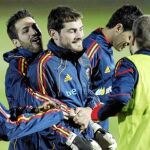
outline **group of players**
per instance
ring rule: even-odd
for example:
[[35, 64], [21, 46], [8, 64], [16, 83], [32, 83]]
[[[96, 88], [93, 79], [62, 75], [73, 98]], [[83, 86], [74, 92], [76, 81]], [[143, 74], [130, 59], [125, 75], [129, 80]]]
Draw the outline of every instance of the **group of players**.
[[[119, 120], [121, 132], [120, 136], [120, 140], [118, 145], [121, 150], [126, 149], [132, 149], [136, 148], [132, 139], [135, 135], [140, 124], [132, 126], [132, 115], [137, 121], [137, 110], [133, 111], [133, 104], [139, 105], [143, 102], [134, 102], [140, 99], [140, 92], [141, 88], [146, 90], [142, 80], [141, 75], [138, 70], [141, 66], [146, 65], [144, 60], [147, 60], [148, 51], [149, 47], [146, 47], [141, 44], [143, 38], [147, 42], [145, 37], [143, 28], [141, 28], [143, 22], [147, 19], [147, 24], [150, 19], [149, 16], [144, 16], [139, 8], [133, 5], [125, 5], [114, 12], [107, 24], [105, 28], [99, 28], [95, 30], [87, 37], [83, 40], [83, 32], [82, 15], [77, 11], [69, 7], [61, 6], [52, 9], [48, 17], [47, 29], [51, 38], [48, 43], [47, 50], [43, 51], [42, 40], [42, 34], [37, 24], [31, 15], [27, 10], [20, 10], [8, 19], [7, 30], [8, 35], [16, 48], [4, 54], [4, 60], [9, 63], [5, 82], [7, 99], [10, 107], [10, 111], [6, 110], [2, 104], [0, 108], [1, 112], [1, 125], [0, 136], [2, 140], [11, 140], [9, 150], [46, 149], [66, 150], [72, 149], [91, 150], [110, 149], [114, 150], [117, 146], [116, 142], [110, 133], [107, 132], [108, 128], [108, 117], [119, 113]], [[131, 57], [121, 59], [117, 64], [115, 69], [112, 46], [119, 51], [130, 45], [133, 55], [137, 50], [142, 49], [136, 59], [135, 58]], [[147, 79], [147, 70], [144, 69], [144, 80]], [[143, 60], [143, 63], [139, 64], [135, 59]], [[142, 107], [146, 115], [149, 110]], [[140, 86], [136, 93], [135, 86]], [[148, 101], [148, 97], [146, 93], [144, 98]], [[93, 123], [99, 120], [102, 122]], [[141, 34], [144, 35], [140, 40]], [[142, 147], [139, 143], [139, 149]], [[127, 124], [132, 127], [128, 128]], [[132, 136], [126, 135], [130, 133]]]

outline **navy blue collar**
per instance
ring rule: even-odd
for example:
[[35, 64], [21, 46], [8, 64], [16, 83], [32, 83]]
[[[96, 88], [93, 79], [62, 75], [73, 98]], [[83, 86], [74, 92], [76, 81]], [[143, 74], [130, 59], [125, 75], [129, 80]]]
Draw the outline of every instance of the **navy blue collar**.
[[10, 51], [3, 54], [3, 57], [6, 62], [10, 62], [13, 58], [14, 60], [14, 57], [24, 57], [29, 59], [33, 59], [40, 53], [33, 53], [28, 50], [28, 49], [21, 48], [18, 48], [14, 49]]
[[28, 58], [33, 57], [33, 56], [38, 54], [33, 53], [27, 49], [23, 48], [18, 48], [18, 52], [20, 52], [17, 54], [20, 54], [25, 57]]
[[99, 35], [100, 39], [100, 44], [104, 45], [106, 47], [111, 48], [112, 46], [112, 45], [102, 31], [103, 28], [98, 28], [94, 31], [93, 32], [93, 33]]
[[142, 49], [138, 50], [135, 54], [141, 54], [150, 55], [150, 50]]
[[66, 60], [75, 61], [77, 60], [83, 55], [84, 51], [80, 52], [74, 52], [68, 49], [65, 49], [56, 45], [52, 39], [49, 41], [47, 48], [48, 46], [48, 50], [52, 51], [57, 57], [62, 58]]

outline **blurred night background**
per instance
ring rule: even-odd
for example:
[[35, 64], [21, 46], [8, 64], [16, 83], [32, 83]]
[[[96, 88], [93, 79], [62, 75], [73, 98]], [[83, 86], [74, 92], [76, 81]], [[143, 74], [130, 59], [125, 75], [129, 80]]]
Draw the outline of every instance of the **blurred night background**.
[[[10, 50], [14, 48], [12, 43], [8, 37], [7, 34], [6, 27], [7, 21], [9, 18], [11, 16], [17, 11], [21, 9], [26, 9], [30, 11], [39, 25], [43, 34], [43, 44], [45, 49], [49, 38], [49, 36], [47, 32], [47, 19], [48, 15], [52, 8], [57, 6], [58, 5], [65, 5], [70, 6], [76, 9], [82, 13], [84, 17], [83, 19], [85, 36], [87, 36], [90, 32], [99, 27], [104, 27], [113, 12], [124, 4], [134, 4], [138, 6], [142, 9], [145, 14], [150, 14], [150, 1], [148, 0], [0, 0], [0, 102], [6, 106], [8, 109], [8, 106], [5, 95], [5, 76], [6, 70], [8, 65], [4, 62], [3, 57], [3, 53]], [[111, 119], [110, 132], [112, 132], [114, 136], [118, 139], [119, 135], [118, 136], [117, 120], [115, 117]], [[124, 56], [129, 55], [128, 49], [123, 50], [125, 51], [119, 53], [115, 51], [114, 50], [115, 61]], [[1, 150], [7, 150], [9, 142], [5, 142], [1, 141], [0, 144]]]

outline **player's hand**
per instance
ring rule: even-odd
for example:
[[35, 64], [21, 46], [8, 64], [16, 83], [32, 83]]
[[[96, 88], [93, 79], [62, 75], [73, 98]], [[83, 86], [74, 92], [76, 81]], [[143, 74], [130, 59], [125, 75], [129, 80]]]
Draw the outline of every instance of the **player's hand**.
[[116, 141], [112, 135], [112, 134], [108, 132], [101, 128], [100, 128], [95, 132], [94, 137], [94, 138], [102, 148], [102, 149], [115, 150], [116, 150], [117, 146], [117, 142]]
[[56, 107], [56, 104], [52, 101], [48, 102], [47, 102], [37, 108], [39, 112], [45, 112], [49, 110], [50, 109], [52, 109]]
[[115, 139], [113, 137], [112, 142], [112, 144], [107, 148], [110, 150], [116, 150], [117, 148], [117, 143]]
[[84, 108], [81, 107], [77, 107], [75, 110], [75, 114], [76, 114], [74, 118], [73, 119], [75, 123], [81, 126], [80, 130], [81, 128], [81, 130], [85, 130], [87, 127], [91, 119], [91, 115], [92, 109], [88, 107]]
[[62, 111], [64, 116], [64, 119], [67, 120], [69, 119], [69, 113], [65, 112], [67, 111]]
[[116, 141], [112, 135], [113, 134], [111, 134], [107, 132], [105, 136], [104, 134], [104, 137], [108, 142], [110, 145], [108, 147], [109, 150], [116, 150], [117, 146], [117, 142]]

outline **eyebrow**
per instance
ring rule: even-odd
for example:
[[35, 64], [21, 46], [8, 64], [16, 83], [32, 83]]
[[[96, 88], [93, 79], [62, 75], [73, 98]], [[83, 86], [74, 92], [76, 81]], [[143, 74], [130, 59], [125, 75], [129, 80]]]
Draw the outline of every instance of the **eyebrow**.
[[69, 30], [76, 30], [78, 28], [68, 28], [70, 29], [66, 29]]
[[[23, 31], [24, 29], [28, 29], [30, 25], [33, 26], [33, 25], [36, 25], [36, 23], [31, 23], [31, 24], [24, 25], [22, 29]], [[32, 25], [31, 25], [32, 24]]]
[[[69, 30], [77, 30], [77, 28], [68, 28], [70, 29], [66, 29]], [[79, 27], [82, 28], [83, 28], [83, 26]]]

